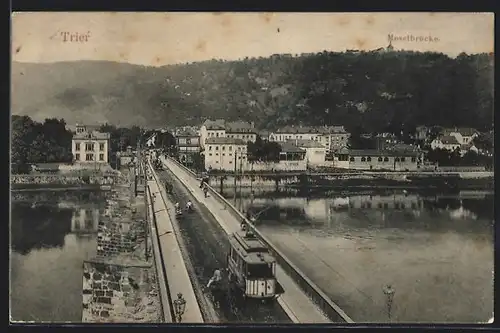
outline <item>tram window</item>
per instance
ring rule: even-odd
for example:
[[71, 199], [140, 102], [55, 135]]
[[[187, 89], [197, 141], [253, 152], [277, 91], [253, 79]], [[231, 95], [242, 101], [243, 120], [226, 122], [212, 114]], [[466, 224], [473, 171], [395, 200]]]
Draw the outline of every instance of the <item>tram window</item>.
[[269, 263], [270, 264], [252, 264], [247, 266], [247, 273], [248, 277], [253, 278], [272, 278], [273, 276], [273, 264]]

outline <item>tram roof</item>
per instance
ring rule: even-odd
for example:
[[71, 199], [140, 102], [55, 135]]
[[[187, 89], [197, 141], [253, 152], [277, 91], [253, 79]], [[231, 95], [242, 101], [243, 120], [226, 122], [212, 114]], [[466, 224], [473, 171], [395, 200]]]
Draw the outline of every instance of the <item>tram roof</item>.
[[251, 263], [255, 264], [260, 263], [270, 263], [275, 262], [274, 257], [268, 253], [268, 248], [257, 238], [247, 238], [244, 233], [238, 232], [233, 234], [230, 238], [230, 243], [233, 248], [238, 252], [247, 263]]

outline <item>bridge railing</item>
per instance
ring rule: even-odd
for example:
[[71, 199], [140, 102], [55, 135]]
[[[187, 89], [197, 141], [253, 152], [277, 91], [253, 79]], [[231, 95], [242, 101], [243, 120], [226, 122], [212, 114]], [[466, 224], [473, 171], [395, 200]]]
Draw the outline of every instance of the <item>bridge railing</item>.
[[145, 192], [146, 204], [148, 230], [152, 244], [152, 251], [153, 249], [155, 267], [157, 275], [157, 286], [159, 291], [158, 294], [161, 305], [161, 312], [163, 321], [169, 323], [173, 322], [173, 316], [170, 291], [168, 290], [168, 286], [165, 269], [163, 262], [163, 258], [159, 246], [159, 238], [156, 217], [154, 213], [152, 195], [150, 188], [146, 185], [146, 194]]
[[[354, 321], [337, 305], [312, 281], [281, 252], [235, 207], [219, 193], [214, 189], [208, 185], [209, 192], [238, 220], [244, 220], [254, 233], [269, 249], [276, 259], [277, 262], [290, 277], [296, 282], [306, 295], [308, 295], [318, 306], [333, 322], [354, 323]], [[170, 158], [170, 160], [196, 178], [198, 177], [194, 172], [175, 160]]]

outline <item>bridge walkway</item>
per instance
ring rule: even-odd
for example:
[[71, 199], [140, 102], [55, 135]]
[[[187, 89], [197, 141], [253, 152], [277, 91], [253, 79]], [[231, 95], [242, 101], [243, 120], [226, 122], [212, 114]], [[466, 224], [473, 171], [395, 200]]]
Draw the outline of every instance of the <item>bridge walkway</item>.
[[156, 181], [152, 179], [147, 182], [147, 186], [151, 192], [151, 201], [153, 221], [153, 228], [152, 226], [153, 237], [157, 237], [160, 253], [154, 256], [161, 256], [155, 260], [162, 260], [163, 267], [166, 277], [166, 281], [160, 281], [168, 284], [168, 292], [170, 300], [170, 307], [172, 307], [171, 303], [176, 297], [177, 293], [182, 293], [183, 297], [186, 301], [186, 305], [185, 312], [182, 316], [182, 322], [193, 323], [203, 323], [204, 319], [185, 263], [180, 248], [172, 222], [165, 203], [161, 195], [160, 190]]
[[[278, 280], [285, 290], [284, 294], [278, 298], [278, 301], [292, 321], [296, 323], [331, 323], [331, 321], [316, 305], [285, 272], [278, 264], [276, 271], [276, 275]], [[169, 168], [188, 189], [197, 200], [205, 205], [210, 212], [212, 213], [226, 233], [229, 234], [240, 230], [240, 222], [215, 198], [211, 196], [205, 198], [203, 193], [199, 186], [199, 181], [193, 176], [170, 160], [163, 160], [164, 164]]]

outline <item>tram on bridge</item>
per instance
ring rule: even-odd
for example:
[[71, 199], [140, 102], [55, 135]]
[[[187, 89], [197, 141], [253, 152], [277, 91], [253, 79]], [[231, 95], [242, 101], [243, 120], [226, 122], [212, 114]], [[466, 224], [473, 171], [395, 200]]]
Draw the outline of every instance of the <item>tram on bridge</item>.
[[227, 256], [227, 263], [229, 274], [229, 282], [231, 289], [240, 291], [244, 298], [249, 298], [267, 300], [276, 298], [285, 291], [276, 279], [276, 260], [269, 252], [268, 248], [249, 230], [233, 233], [229, 238], [230, 246], [230, 250]]

